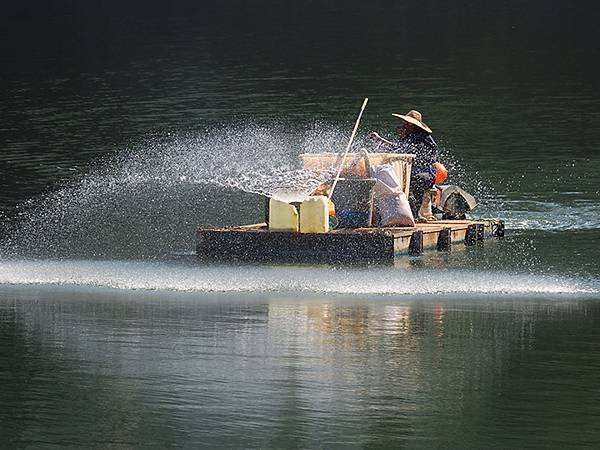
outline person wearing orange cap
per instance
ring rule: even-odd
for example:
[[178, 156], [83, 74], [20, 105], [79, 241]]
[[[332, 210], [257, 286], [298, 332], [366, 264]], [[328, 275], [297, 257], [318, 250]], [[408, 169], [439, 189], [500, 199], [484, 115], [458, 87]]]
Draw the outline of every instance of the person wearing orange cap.
[[[401, 119], [396, 129], [399, 139], [394, 143], [383, 138], [375, 132], [370, 133], [369, 138], [381, 145], [388, 147], [391, 152], [416, 154], [416, 158], [412, 165], [410, 191], [414, 198], [412, 205], [414, 217], [421, 216], [416, 212], [423, 203], [425, 192], [429, 191], [434, 185], [436, 177], [436, 170], [435, 165], [438, 157], [439, 149], [431, 135], [432, 131], [423, 121], [422, 114], [414, 109], [404, 115], [393, 113], [394, 117]], [[432, 219], [432, 215], [428, 219]]]

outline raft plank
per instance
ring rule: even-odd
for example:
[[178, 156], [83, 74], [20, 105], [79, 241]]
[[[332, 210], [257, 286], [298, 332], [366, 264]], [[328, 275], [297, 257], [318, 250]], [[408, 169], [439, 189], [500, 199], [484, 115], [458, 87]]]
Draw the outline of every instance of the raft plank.
[[197, 254], [201, 257], [213, 259], [254, 260], [259, 261], [276, 261], [281, 260], [297, 262], [306, 261], [340, 262], [393, 260], [394, 254], [393, 241], [388, 233], [384, 231], [369, 233], [358, 233], [354, 232], [319, 234], [304, 234], [288, 232], [270, 232], [264, 229], [215, 229], [211, 230], [199, 230], [197, 241]]
[[[463, 220], [447, 220], [427, 223], [420, 223], [410, 227], [365, 228], [355, 229], [337, 229], [325, 234], [269, 231], [265, 223], [224, 228], [208, 229], [197, 229], [197, 254], [200, 258], [263, 261], [318, 262], [393, 262], [398, 255], [417, 254], [422, 251], [435, 249], [447, 251], [454, 245], [461, 243], [467, 245], [492, 236], [494, 228], [501, 222], [496, 220], [481, 220], [477, 221]], [[466, 241], [470, 229], [476, 231], [474, 241]]]

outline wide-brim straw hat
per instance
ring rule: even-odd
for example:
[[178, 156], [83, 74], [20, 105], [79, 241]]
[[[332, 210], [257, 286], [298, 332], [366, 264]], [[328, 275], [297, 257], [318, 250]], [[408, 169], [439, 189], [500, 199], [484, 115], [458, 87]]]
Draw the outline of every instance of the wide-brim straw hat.
[[422, 120], [422, 114], [415, 110], [411, 110], [405, 115], [397, 114], [392, 112], [392, 115], [401, 119], [418, 127], [422, 129], [428, 133], [432, 133], [432, 131]]

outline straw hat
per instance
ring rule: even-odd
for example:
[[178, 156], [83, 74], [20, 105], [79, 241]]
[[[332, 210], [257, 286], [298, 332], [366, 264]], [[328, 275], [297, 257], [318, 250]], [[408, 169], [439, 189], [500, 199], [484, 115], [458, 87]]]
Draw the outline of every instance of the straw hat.
[[432, 131], [422, 120], [422, 114], [415, 110], [410, 110], [406, 115], [402, 115], [394, 113], [392, 115], [399, 118], [420, 128], [429, 133], [432, 133]]

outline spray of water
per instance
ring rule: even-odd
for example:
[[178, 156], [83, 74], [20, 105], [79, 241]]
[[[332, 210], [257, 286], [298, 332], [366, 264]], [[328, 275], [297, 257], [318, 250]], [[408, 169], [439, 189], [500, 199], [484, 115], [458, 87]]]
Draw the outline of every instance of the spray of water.
[[170, 137], [133, 146], [94, 166], [86, 176], [47, 195], [20, 207], [19, 215], [10, 228], [0, 250], [4, 256], [75, 257], [154, 257], [193, 249], [195, 228], [199, 225], [218, 226], [260, 222], [264, 220], [264, 196], [284, 197], [288, 199], [302, 199], [330, 177], [333, 170], [317, 173], [302, 168], [298, 154], [341, 150], [348, 131], [318, 125], [308, 130], [293, 130], [281, 127], [240, 126], [208, 130], [202, 134]]
[[600, 228], [600, 196], [597, 190], [596, 171], [588, 164], [565, 162], [559, 167], [544, 169], [538, 166], [530, 173], [508, 173], [500, 179], [495, 179], [493, 183], [485, 175], [467, 166], [454, 155], [448, 147], [444, 148], [443, 142], [440, 157], [450, 172], [449, 184], [456, 184], [478, 198], [479, 206], [472, 214], [473, 218], [501, 218], [509, 229], [518, 230], [534, 230], [554, 232], [563, 231], [595, 230]]
[[[348, 137], [348, 129], [317, 125], [307, 130], [299, 130], [284, 126], [261, 127], [244, 125], [206, 130], [200, 134], [170, 136], [133, 145], [110, 158], [96, 163], [86, 175], [46, 195], [22, 205], [17, 216], [10, 221], [0, 243], [0, 257], [50, 257], [155, 258], [173, 254], [193, 252], [195, 229], [199, 226], [219, 226], [263, 222], [266, 195], [290, 201], [303, 199], [335, 171], [316, 173], [302, 169], [298, 154], [327, 151], [336, 152], [342, 150]], [[483, 204], [474, 217], [499, 217], [507, 220], [509, 228], [554, 230], [590, 228], [600, 228], [596, 206], [577, 205], [566, 214], [555, 214], [559, 210], [564, 213], [562, 206], [533, 199], [514, 200], [501, 195], [484, 182], [485, 178], [464, 169], [448, 150], [441, 157], [449, 167], [453, 184], [458, 184], [479, 197]], [[367, 146], [368, 142], [359, 136], [355, 147]]]

